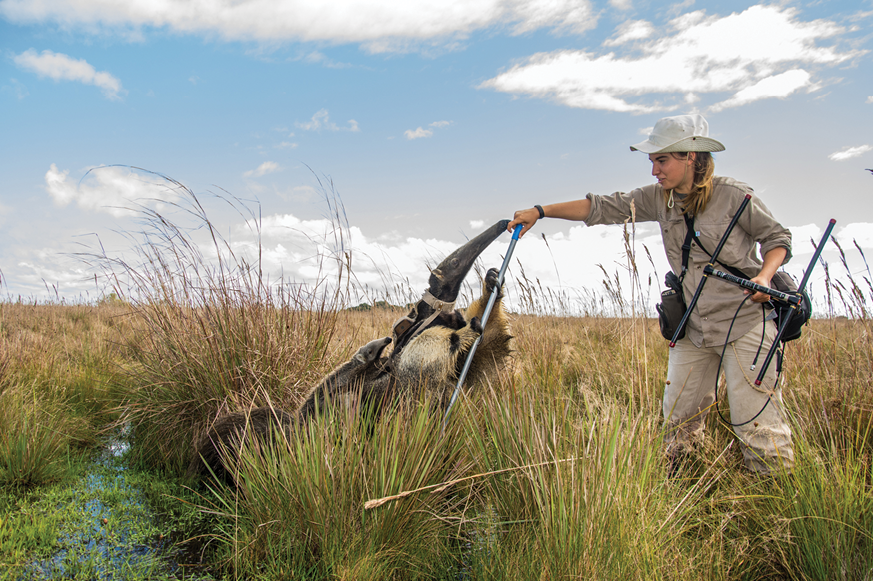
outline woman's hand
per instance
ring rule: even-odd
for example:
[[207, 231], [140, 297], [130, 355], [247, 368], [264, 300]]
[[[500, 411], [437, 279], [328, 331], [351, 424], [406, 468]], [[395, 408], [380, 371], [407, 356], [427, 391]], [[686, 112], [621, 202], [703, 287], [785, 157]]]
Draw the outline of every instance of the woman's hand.
[[[751, 282], [771, 288], [771, 279], [763, 275], [759, 274], [759, 275], [750, 279]], [[770, 295], [760, 292], [756, 292], [751, 296], [751, 300], [756, 303], [765, 303], [771, 299]], [[744, 294], [752, 294], [751, 290], [745, 289]]]
[[518, 224], [522, 224], [523, 228], [519, 234], [519, 239], [539, 220], [539, 211], [535, 208], [528, 209], [515, 211], [513, 219], [508, 226], [508, 231], [512, 232]]
[[[764, 255], [761, 269], [756, 277], [749, 279], [755, 283], [772, 289], [771, 282], [772, 277], [784, 261], [787, 256], [787, 249], [782, 247], [777, 247], [770, 250]], [[750, 290], [744, 290], [745, 294], [752, 294], [751, 301], [758, 303], [763, 303], [769, 301], [771, 297], [767, 294], [759, 292], [752, 293]]]

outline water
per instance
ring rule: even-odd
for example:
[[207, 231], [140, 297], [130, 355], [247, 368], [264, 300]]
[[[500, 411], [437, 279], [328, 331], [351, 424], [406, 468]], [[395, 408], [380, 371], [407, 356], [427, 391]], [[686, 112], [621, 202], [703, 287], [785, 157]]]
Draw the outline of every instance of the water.
[[70, 516], [63, 524], [57, 550], [50, 557], [32, 562], [20, 579], [90, 579], [113, 580], [166, 579], [210, 579], [200, 568], [184, 567], [180, 563], [191, 562], [190, 555], [181, 551], [173, 540], [172, 525], [163, 522], [151, 512], [141, 486], [125, 466], [122, 458], [128, 449], [125, 434], [121, 434], [103, 449], [80, 482], [66, 490], [57, 508]]

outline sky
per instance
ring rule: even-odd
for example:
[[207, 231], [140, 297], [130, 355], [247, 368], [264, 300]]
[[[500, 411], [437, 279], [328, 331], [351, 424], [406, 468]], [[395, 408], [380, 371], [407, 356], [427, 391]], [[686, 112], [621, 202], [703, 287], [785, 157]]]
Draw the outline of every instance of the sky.
[[[727, 151], [716, 154], [716, 172], [748, 183], [794, 236], [794, 258], [785, 268], [800, 275], [830, 218], [854, 277], [869, 276], [862, 253], [873, 251], [873, 140], [873, 1], [706, 2], [686, 0], [674, 4], [636, 0], [295, 1], [0, 0], [0, 297], [94, 301], [113, 287], [81, 253], [133, 256], [146, 211], [186, 224], [189, 200], [173, 184], [184, 184], [205, 207], [211, 223], [241, 255], [258, 251], [272, 279], [314, 284], [319, 276], [319, 257], [338, 249], [330, 228], [343, 225], [342, 251], [353, 254], [355, 279], [378, 299], [379, 289], [403, 284], [416, 292], [425, 289], [429, 266], [487, 226], [531, 206], [632, 189], [653, 182], [649, 160], [627, 147], [644, 139], [659, 117], [700, 112]], [[603, 291], [604, 274], [618, 278], [628, 294], [623, 228], [544, 219], [517, 244], [508, 273], [510, 297], [524, 280], [580, 300]], [[654, 293], [667, 267], [657, 227], [638, 223], [632, 241], [645, 286]], [[510, 242], [508, 233], [483, 253], [483, 266], [499, 266]], [[834, 277], [844, 272], [833, 244], [824, 252]], [[822, 290], [820, 267], [810, 283]], [[247, 210], [237, 211], [228, 201], [235, 198]]]

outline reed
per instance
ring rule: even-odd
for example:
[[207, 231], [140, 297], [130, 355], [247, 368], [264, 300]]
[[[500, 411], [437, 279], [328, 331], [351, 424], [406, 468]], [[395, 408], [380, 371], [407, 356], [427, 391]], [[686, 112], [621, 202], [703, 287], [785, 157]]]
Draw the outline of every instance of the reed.
[[217, 538], [224, 548], [228, 570], [237, 578], [290, 578], [296, 575], [343, 579], [411, 579], [449, 577], [456, 568], [456, 530], [463, 517], [466, 497], [451, 490], [412, 496], [368, 512], [362, 508], [365, 500], [453, 480], [467, 468], [462, 456], [464, 445], [457, 428], [440, 434], [440, 416], [429, 412], [430, 405], [403, 404], [375, 424], [368, 411], [350, 405], [333, 414], [321, 417], [289, 435], [280, 432], [267, 442], [254, 441], [237, 456], [231, 453], [230, 462], [238, 461], [239, 488], [215, 490], [212, 505], [225, 519]]

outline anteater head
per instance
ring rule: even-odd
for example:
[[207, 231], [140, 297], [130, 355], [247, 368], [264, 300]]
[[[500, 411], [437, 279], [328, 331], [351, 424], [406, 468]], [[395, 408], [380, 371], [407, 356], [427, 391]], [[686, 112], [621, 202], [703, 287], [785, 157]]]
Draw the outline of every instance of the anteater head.
[[[478, 257], [500, 234], [507, 230], [509, 220], [501, 220], [457, 249], [442, 261], [431, 273], [429, 280], [429, 293], [437, 299], [446, 303], [453, 303], [459, 294], [462, 283]], [[438, 318], [428, 321], [434, 310], [425, 300], [420, 300], [407, 317], [395, 324], [396, 341], [392, 357], [398, 354], [409, 340], [429, 326], [440, 325], [458, 329], [466, 323], [460, 313], [441, 313]]]
[[455, 301], [460, 291], [462, 283], [478, 257], [500, 234], [506, 231], [508, 226], [509, 220], [501, 220], [457, 249], [442, 261], [439, 266], [432, 270], [429, 280], [429, 292], [438, 299], [445, 302], [451, 302]]
[[380, 358], [387, 345], [391, 343], [392, 339], [391, 337], [385, 337], [371, 341], [362, 347], [361, 347], [354, 356], [353, 359], [362, 364], [369, 364], [374, 362]]

